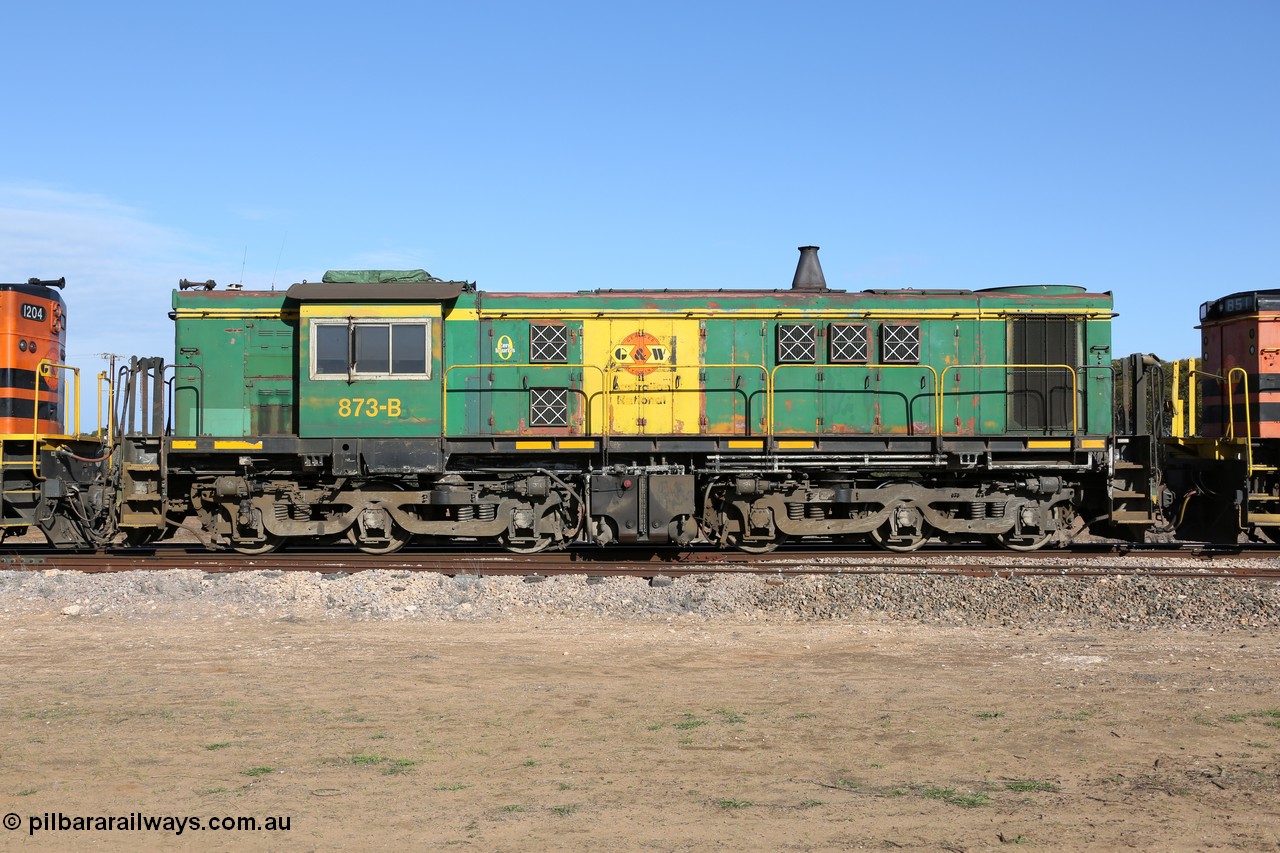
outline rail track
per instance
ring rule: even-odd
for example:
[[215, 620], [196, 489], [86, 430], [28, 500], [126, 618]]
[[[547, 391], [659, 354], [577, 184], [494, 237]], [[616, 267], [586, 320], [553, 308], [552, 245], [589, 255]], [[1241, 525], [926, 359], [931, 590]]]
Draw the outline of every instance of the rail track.
[[172, 547], [143, 551], [84, 553], [44, 550], [0, 553], [0, 571], [37, 572], [53, 570], [98, 573], [184, 569], [220, 574], [245, 571], [306, 572], [339, 576], [372, 570], [437, 573], [446, 575], [521, 576], [532, 582], [559, 575], [654, 578], [720, 574], [748, 574], [780, 577], [814, 575], [900, 575], [1010, 578], [1042, 576], [1072, 577], [1145, 576], [1197, 578], [1233, 578], [1280, 581], [1280, 553], [1241, 546], [1231, 548], [1097, 545], [1031, 555], [1000, 550], [944, 550], [897, 554], [874, 549], [804, 548], [759, 555], [713, 550], [652, 551], [575, 549], [563, 552], [520, 555], [498, 550], [463, 550], [403, 551], [389, 556], [300, 549], [255, 556]]

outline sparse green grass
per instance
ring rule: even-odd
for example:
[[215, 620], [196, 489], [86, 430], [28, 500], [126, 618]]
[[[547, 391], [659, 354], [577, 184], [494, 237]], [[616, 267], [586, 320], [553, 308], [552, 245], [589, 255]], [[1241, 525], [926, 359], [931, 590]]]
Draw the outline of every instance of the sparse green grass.
[[745, 716], [732, 710], [724, 708], [719, 708], [716, 713], [720, 715], [722, 722], [729, 724], [739, 724], [745, 722]]
[[647, 731], [657, 731], [663, 728], [663, 723], [652, 723], [647, 726]]
[[984, 792], [977, 792], [961, 793], [951, 788], [929, 788], [922, 791], [920, 795], [925, 798], [939, 800], [946, 803], [964, 808], [975, 808], [989, 804], [989, 796]]
[[685, 745], [693, 744], [694, 740], [692, 737], [685, 736], [687, 737], [682, 737], [678, 740], [678, 744]]
[[713, 802], [719, 808], [727, 810], [740, 809], [751, 807], [754, 804], [750, 801], [733, 799], [718, 799]]
[[1019, 792], [1034, 792], [1038, 791], [1057, 792], [1059, 789], [1057, 785], [1052, 783], [1039, 780], [1025, 780], [1005, 779], [1003, 781], [1006, 789], [1010, 791]]
[[791, 719], [795, 720], [799, 720], [810, 719], [816, 718], [816, 714], [808, 712], [801, 712], [792, 714]]
[[833, 785], [838, 788], [851, 791], [858, 790], [860, 784], [855, 780], [844, 778], [839, 778], [834, 781]]
[[576, 787], [568, 783], [560, 782], [557, 788], [561, 791], [565, 791], [572, 790]]
[[37, 789], [32, 788], [28, 788], [16, 792], [15, 796], [21, 797], [30, 796], [37, 793]]
[[996, 719], [1004, 717], [1004, 713], [999, 711], [985, 711], [979, 712], [975, 715], [978, 719]]
[[708, 724], [708, 720], [702, 719], [691, 713], [685, 713], [682, 720], [674, 724], [674, 728], [681, 730], [691, 730]]
[[433, 790], [438, 791], [447, 792], [464, 790], [472, 786], [468, 784], [460, 784], [457, 783], [453, 784], [444, 784], [435, 786]]
[[399, 775], [407, 772], [418, 763], [416, 760], [408, 759], [392, 759], [388, 765], [383, 771], [384, 775]]
[[873, 762], [869, 764], [869, 767], [876, 769], [880, 769], [884, 768], [885, 764], [878, 762]]
[[552, 807], [550, 811], [562, 817], [571, 815], [577, 812], [580, 806], [576, 805], [571, 805]]
[[349, 760], [351, 764], [359, 766], [367, 766], [380, 764], [388, 760], [383, 756], [372, 754], [359, 754], [351, 757]]
[[805, 809], [818, 807], [825, 804], [823, 802], [815, 799], [807, 799], [800, 802], [800, 808], [805, 808]]
[[501, 811], [508, 813], [520, 813], [525, 811], [525, 809], [522, 805], [514, 804], [502, 806]]
[[372, 735], [370, 739], [374, 740], [378, 740], [387, 739], [389, 736], [385, 733], [377, 733]]
[[1068, 712], [1064, 712], [1058, 711], [1046, 715], [1046, 719], [1056, 720], [1079, 721], [1084, 721], [1089, 719], [1093, 716], [1093, 712], [1088, 711]]
[[268, 766], [260, 766], [240, 771], [241, 775], [252, 777], [259, 777], [274, 772], [275, 768]]
[[224, 787], [218, 787], [216, 788], [205, 789], [197, 792], [199, 793], [207, 795], [223, 793], [226, 793], [228, 789]]
[[213, 743], [205, 745], [204, 749], [212, 751], [224, 749], [231, 746], [232, 742], [221, 742], [217, 743]]
[[1256, 719], [1261, 720], [1263, 724], [1271, 727], [1280, 728], [1280, 709], [1267, 709], [1245, 713], [1234, 713], [1226, 715], [1222, 718], [1227, 722], [1234, 723], [1244, 722], [1251, 719]]

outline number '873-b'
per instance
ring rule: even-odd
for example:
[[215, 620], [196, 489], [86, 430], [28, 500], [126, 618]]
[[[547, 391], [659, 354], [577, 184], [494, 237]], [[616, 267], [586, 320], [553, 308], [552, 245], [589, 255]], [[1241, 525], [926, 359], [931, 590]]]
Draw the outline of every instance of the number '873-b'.
[[381, 416], [392, 418], [401, 417], [401, 400], [397, 398], [389, 398], [384, 401], [377, 398], [340, 398], [338, 402], [338, 415], [343, 418], [354, 417], [364, 417], [375, 418]]

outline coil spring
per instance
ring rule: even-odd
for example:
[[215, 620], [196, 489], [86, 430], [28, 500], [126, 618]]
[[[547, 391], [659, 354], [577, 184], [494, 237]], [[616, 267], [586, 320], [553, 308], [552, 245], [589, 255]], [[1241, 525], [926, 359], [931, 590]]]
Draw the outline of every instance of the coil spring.
[[276, 520], [288, 520], [290, 516], [290, 505], [285, 503], [280, 503], [278, 502], [273, 505], [273, 510]]
[[493, 521], [496, 517], [498, 508], [496, 504], [482, 504], [477, 506], [477, 518], [482, 521]]
[[787, 503], [786, 505], [788, 518], [792, 520], [799, 520], [804, 517], [805, 507], [803, 504], [797, 503]]
[[457, 521], [470, 521], [475, 519], [476, 515], [476, 507], [469, 504], [467, 505], [459, 505], [456, 510], [455, 517]]
[[970, 519], [978, 519], [982, 518], [986, 515], [987, 503], [980, 501], [973, 501], [968, 504], [966, 517]]
[[814, 503], [806, 505], [806, 514], [809, 519], [823, 519], [826, 517], [825, 506]]
[[1005, 515], [1006, 505], [1002, 502], [997, 502], [990, 505], [990, 517], [995, 518], [1003, 518]]

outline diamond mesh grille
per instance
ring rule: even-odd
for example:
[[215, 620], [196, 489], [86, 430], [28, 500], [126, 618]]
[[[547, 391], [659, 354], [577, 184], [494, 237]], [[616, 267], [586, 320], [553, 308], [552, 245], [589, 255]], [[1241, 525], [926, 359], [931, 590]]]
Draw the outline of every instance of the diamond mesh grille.
[[881, 327], [882, 345], [882, 358], [885, 363], [918, 363], [920, 359], [920, 327], [916, 325], [886, 325]]
[[567, 363], [568, 349], [568, 331], [566, 326], [560, 325], [530, 325], [530, 363]]
[[868, 361], [869, 350], [868, 329], [865, 325], [832, 324], [829, 328], [829, 360], [833, 363], [862, 363]]
[[534, 427], [552, 427], [567, 426], [568, 422], [567, 400], [568, 398], [567, 389], [559, 388], [532, 388], [530, 392], [530, 425]]
[[777, 360], [781, 363], [811, 363], [815, 361], [815, 326], [811, 324], [779, 324], [777, 328]]

